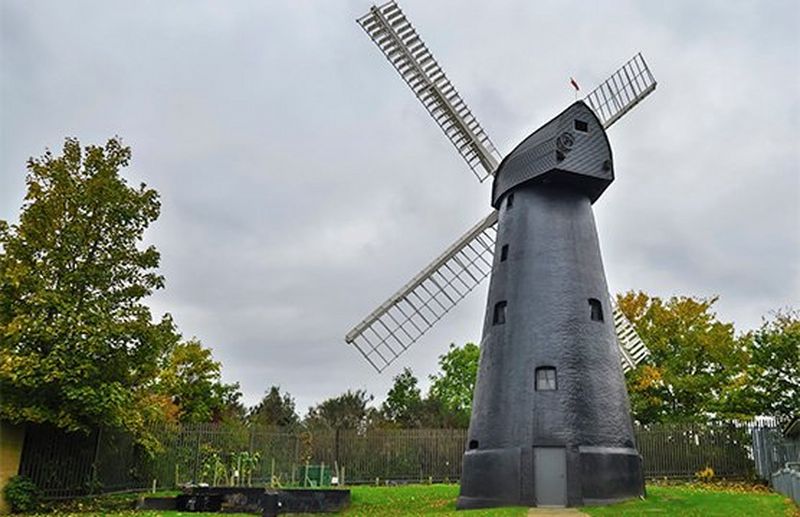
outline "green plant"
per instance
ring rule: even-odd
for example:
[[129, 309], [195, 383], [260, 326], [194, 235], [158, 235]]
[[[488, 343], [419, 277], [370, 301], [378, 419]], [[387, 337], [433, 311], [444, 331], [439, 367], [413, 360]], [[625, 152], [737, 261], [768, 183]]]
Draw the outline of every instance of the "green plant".
[[205, 458], [201, 466], [201, 470], [200, 479], [204, 482], [211, 482], [212, 486], [217, 486], [218, 479], [227, 479], [227, 468], [217, 452], [214, 452]]
[[23, 476], [15, 476], [10, 478], [3, 491], [5, 499], [14, 513], [29, 513], [37, 509], [40, 495], [39, 490], [35, 483], [27, 477]]
[[241, 476], [243, 480], [247, 479], [247, 486], [252, 486], [252, 474], [259, 464], [261, 456], [259, 452], [250, 453], [246, 451], [241, 453], [240, 454], [242, 471]]

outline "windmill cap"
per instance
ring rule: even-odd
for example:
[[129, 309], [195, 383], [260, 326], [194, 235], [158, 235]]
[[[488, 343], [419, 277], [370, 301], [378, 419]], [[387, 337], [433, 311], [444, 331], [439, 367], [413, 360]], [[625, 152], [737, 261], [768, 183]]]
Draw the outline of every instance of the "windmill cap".
[[565, 185], [583, 192], [594, 202], [614, 179], [612, 153], [606, 132], [597, 116], [587, 104], [580, 100], [574, 103], [523, 140], [500, 164], [494, 178], [492, 192], [492, 205], [497, 209], [504, 195], [523, 183], [536, 182]]

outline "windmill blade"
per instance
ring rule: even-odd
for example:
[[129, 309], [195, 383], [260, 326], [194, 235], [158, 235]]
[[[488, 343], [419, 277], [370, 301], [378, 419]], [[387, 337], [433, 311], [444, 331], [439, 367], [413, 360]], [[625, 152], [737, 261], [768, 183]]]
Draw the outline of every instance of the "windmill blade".
[[585, 102], [592, 108], [602, 123], [604, 128], [607, 129], [651, 93], [655, 90], [657, 84], [640, 52], [632, 58], [606, 80], [584, 98]]
[[379, 7], [372, 6], [369, 12], [357, 21], [396, 69], [447, 136], [481, 182], [493, 174], [499, 162], [499, 154], [486, 133], [460, 96], [413, 27], [395, 2], [391, 1]]
[[346, 342], [354, 344], [365, 358], [378, 372], [382, 371], [447, 313], [451, 309], [491, 273], [497, 227], [498, 213], [494, 211], [477, 224], [397, 292], [348, 333], [345, 338]]
[[619, 344], [620, 355], [623, 371], [626, 372], [634, 368], [649, 357], [649, 351], [641, 339], [636, 332], [633, 326], [619, 308], [612, 301], [613, 307], [613, 315], [614, 323]]

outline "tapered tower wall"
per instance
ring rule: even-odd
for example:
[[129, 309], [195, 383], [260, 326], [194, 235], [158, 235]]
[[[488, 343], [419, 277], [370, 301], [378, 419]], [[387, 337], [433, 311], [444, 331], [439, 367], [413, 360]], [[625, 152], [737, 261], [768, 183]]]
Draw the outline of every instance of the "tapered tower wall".
[[[620, 362], [606, 282], [589, 195], [570, 186], [528, 182], [512, 189], [501, 202], [496, 252], [488, 297], [479, 369], [461, 484], [460, 508], [515, 504], [541, 504], [543, 483], [553, 480], [535, 479], [537, 450], [547, 448], [563, 449], [565, 460], [565, 505], [610, 502], [643, 494], [641, 460], [635, 448], [626, 390]], [[537, 389], [537, 368], [554, 372], [555, 389]], [[603, 320], [598, 320], [598, 303]], [[541, 388], [554, 387], [546, 382]]]

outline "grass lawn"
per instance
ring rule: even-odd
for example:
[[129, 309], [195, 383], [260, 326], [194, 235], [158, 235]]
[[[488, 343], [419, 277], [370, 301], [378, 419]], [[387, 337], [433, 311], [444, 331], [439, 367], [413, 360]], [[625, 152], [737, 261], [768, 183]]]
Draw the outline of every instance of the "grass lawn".
[[800, 512], [792, 502], [779, 494], [763, 491], [746, 491], [705, 486], [697, 484], [687, 484], [668, 486], [647, 486], [647, 499], [626, 502], [604, 507], [585, 507], [580, 510], [592, 516], [682, 516], [691, 517], [724, 516], [789, 517], [800, 516]]
[[[648, 498], [605, 507], [585, 507], [580, 510], [592, 516], [715, 516], [800, 517], [800, 512], [796, 506], [779, 494], [749, 489], [743, 486], [711, 486], [691, 484], [664, 486], [648, 486]], [[352, 502], [351, 507], [340, 515], [351, 517], [403, 516], [407, 515], [466, 516], [526, 516], [527, 508], [507, 508], [456, 512], [455, 503], [458, 493], [458, 485], [410, 485], [393, 487], [351, 486]], [[84, 517], [88, 515], [155, 517], [209, 517], [223, 514], [209, 514], [170, 512], [143, 512], [96, 509], [95, 513], [70, 513], [80, 509], [74, 503], [69, 506], [55, 511], [60, 515], [74, 515]], [[242, 517], [249, 514], [225, 514], [232, 517], [238, 515]]]

